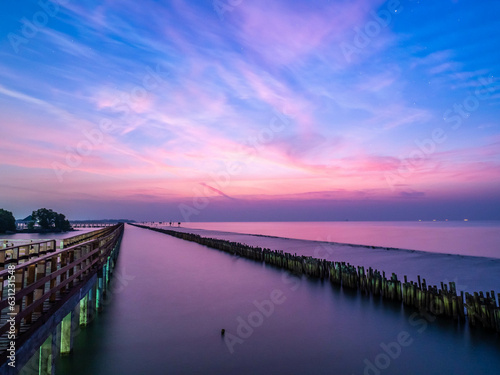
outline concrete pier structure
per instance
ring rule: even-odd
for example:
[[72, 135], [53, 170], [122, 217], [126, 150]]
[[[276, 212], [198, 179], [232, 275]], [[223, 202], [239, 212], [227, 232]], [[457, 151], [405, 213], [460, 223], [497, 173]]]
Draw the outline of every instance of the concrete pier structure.
[[[8, 375], [13, 374], [55, 374], [54, 360], [57, 356], [72, 353], [74, 335], [81, 329], [92, 322], [102, 305], [105, 285], [108, 281], [109, 269], [115, 264], [109, 260], [117, 258], [124, 224], [121, 224], [63, 240], [63, 249], [57, 249], [54, 242], [37, 245], [45, 251], [31, 253], [21, 246], [0, 249], [0, 279], [2, 287], [0, 295], [0, 314], [13, 317], [0, 326], [0, 350], [0, 373]], [[9, 300], [9, 289], [11, 293]]]

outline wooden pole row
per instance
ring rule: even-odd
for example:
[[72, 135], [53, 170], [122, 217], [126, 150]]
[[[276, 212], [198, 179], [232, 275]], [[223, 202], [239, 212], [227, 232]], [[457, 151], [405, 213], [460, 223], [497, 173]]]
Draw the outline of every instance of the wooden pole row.
[[136, 226], [171, 235], [181, 239], [194, 242], [229, 253], [275, 266], [299, 275], [323, 279], [328, 278], [332, 284], [351, 289], [359, 290], [366, 295], [380, 296], [385, 300], [394, 301], [419, 311], [426, 311], [438, 316], [463, 322], [468, 321], [469, 325], [473, 327], [480, 326], [488, 330], [500, 332], [500, 292], [496, 301], [494, 291], [469, 294], [462, 291], [458, 295], [454, 281], [448, 284], [440, 283], [440, 287], [428, 285], [418, 274], [418, 282], [408, 280], [406, 274], [403, 281], [394, 273], [389, 277], [383, 272], [370, 268], [366, 269], [362, 266], [355, 266], [345, 262], [329, 261], [308, 256], [303, 256], [266, 248], [256, 247], [236, 242], [206, 237], [194, 234], [131, 224]]

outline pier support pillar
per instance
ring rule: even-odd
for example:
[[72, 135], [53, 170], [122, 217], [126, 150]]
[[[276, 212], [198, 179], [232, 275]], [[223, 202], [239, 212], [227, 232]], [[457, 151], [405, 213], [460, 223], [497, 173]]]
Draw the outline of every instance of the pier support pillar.
[[74, 323], [74, 316], [76, 315], [74, 311], [71, 311], [61, 322], [61, 342], [60, 351], [61, 355], [67, 355], [71, 353], [73, 346], [73, 341], [72, 326]]
[[96, 295], [96, 308], [97, 312], [103, 311], [102, 310], [102, 302], [104, 289], [103, 284], [104, 284], [103, 279], [102, 270], [98, 272], [97, 288]]
[[108, 259], [109, 269], [110, 274], [112, 275], [114, 270], [115, 263], [113, 258], [111, 255]]
[[88, 294], [86, 294], [80, 301], [80, 318], [79, 320], [80, 326], [86, 326], [88, 322]]
[[106, 265], [104, 265], [102, 269], [102, 273], [103, 285], [102, 290], [103, 288], [103, 296], [105, 296], [107, 291], [107, 274]]
[[95, 283], [91, 288], [88, 293], [88, 321], [90, 322], [94, 319], [96, 312], [97, 307], [96, 306], [97, 287], [97, 283]]
[[106, 263], [106, 268], [105, 266], [106, 272], [106, 286], [109, 282], [110, 272], [110, 263], [109, 256]]
[[61, 324], [60, 324], [55, 327], [53, 334], [52, 345], [52, 354], [54, 359], [58, 358], [60, 356], [61, 338]]
[[45, 341], [42, 345], [39, 350], [39, 375], [55, 375], [55, 370], [54, 361], [55, 357], [53, 354], [53, 342], [55, 338], [52, 333]]

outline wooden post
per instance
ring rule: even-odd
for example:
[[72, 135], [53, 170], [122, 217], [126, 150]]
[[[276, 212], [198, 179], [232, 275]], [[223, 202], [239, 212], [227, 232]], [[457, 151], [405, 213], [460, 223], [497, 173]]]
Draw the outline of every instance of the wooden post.
[[[70, 255], [70, 262], [78, 260], [82, 257], [82, 251], [83, 251], [82, 247], [78, 247], [72, 252], [73, 256], [72, 260]], [[71, 271], [70, 269], [70, 275], [74, 274], [78, 274], [79, 272], [82, 268], [82, 263], [75, 265]], [[81, 279], [81, 275], [77, 277], [73, 281], [72, 285], [78, 284], [78, 283]]]
[[[57, 260], [58, 256], [57, 255], [50, 257], [50, 272], [51, 274], [57, 270]], [[57, 277], [55, 277], [50, 280], [50, 289], [55, 288], [57, 281]], [[51, 302], [54, 302], [56, 299], [56, 293], [52, 293], [49, 298], [50, 303]], [[62, 276], [61, 274], [61, 278], [62, 280]]]
[[[68, 252], [68, 264], [72, 264], [75, 259], [75, 250], [72, 250]], [[71, 267], [68, 271], [68, 278], [70, 278], [75, 272], [75, 267]], [[75, 283], [75, 281], [74, 279], [68, 283], [68, 287], [71, 288], [72, 288]]]
[[5, 260], [6, 252], [2, 250], [0, 250], [0, 271], [4, 269], [5, 267]]
[[[47, 263], [44, 261], [39, 261], [36, 266], [36, 279], [37, 281], [42, 279], [46, 275], [46, 271]], [[42, 285], [42, 286], [34, 290], [34, 299], [35, 301], [41, 298], [43, 295], [45, 291], [45, 284]], [[39, 305], [35, 310], [37, 312], [42, 313], [43, 311], [43, 305]]]
[[[36, 270], [36, 266], [37, 265], [33, 264], [27, 267], [27, 279], [26, 286], [28, 286], [34, 283], [35, 281]], [[26, 307], [30, 306], [33, 303], [34, 299], [34, 291], [26, 295]], [[31, 313], [25, 317], [25, 323], [30, 324], [32, 321], [32, 313]]]
[[[68, 253], [66, 252], [60, 254], [60, 268], [64, 268], [68, 263]], [[60, 281], [61, 283], [68, 278], [67, 277], [68, 272], [66, 271], [60, 275]], [[61, 292], [65, 292], [68, 288], [67, 284], [65, 287], [61, 288]]]
[[[24, 277], [25, 273], [23, 268], [19, 268], [15, 270], [15, 293], [17, 294], [24, 286]], [[14, 312], [18, 314], [21, 310], [22, 306], [22, 299], [18, 300], [16, 300], [15, 305]], [[16, 334], [20, 333], [19, 332], [20, 326], [20, 322], [16, 322]]]

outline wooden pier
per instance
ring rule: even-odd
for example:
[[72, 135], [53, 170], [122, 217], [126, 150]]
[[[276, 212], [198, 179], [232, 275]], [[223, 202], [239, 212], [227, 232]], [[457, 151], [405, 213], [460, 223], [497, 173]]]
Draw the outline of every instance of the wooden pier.
[[0, 374], [16, 374], [22, 369], [31, 370], [40, 375], [54, 374], [54, 361], [57, 356], [71, 353], [73, 338], [77, 327], [87, 324], [102, 307], [102, 302], [118, 253], [124, 225], [119, 224], [62, 240], [58, 247], [55, 240], [44, 241], [13, 246], [0, 249]]
[[293, 255], [282, 251], [250, 246], [245, 244], [224, 240], [205, 237], [195, 234], [131, 224], [140, 227], [167, 234], [181, 239], [198, 243], [218, 250], [275, 266], [289, 271], [298, 275], [305, 275], [312, 278], [329, 279], [332, 284], [340, 287], [360, 291], [363, 295], [379, 297], [384, 300], [402, 304], [407, 307], [416, 311], [430, 313], [434, 315], [459, 322], [467, 323], [472, 327], [481, 327], [487, 330], [500, 333], [500, 292], [497, 296], [493, 290], [489, 292], [458, 293], [454, 282], [445, 285], [442, 281], [439, 285], [427, 285], [426, 280], [419, 275], [417, 281], [409, 281], [406, 275], [402, 281], [394, 272], [390, 276], [375, 269], [352, 265], [345, 262], [329, 261], [308, 256]]

